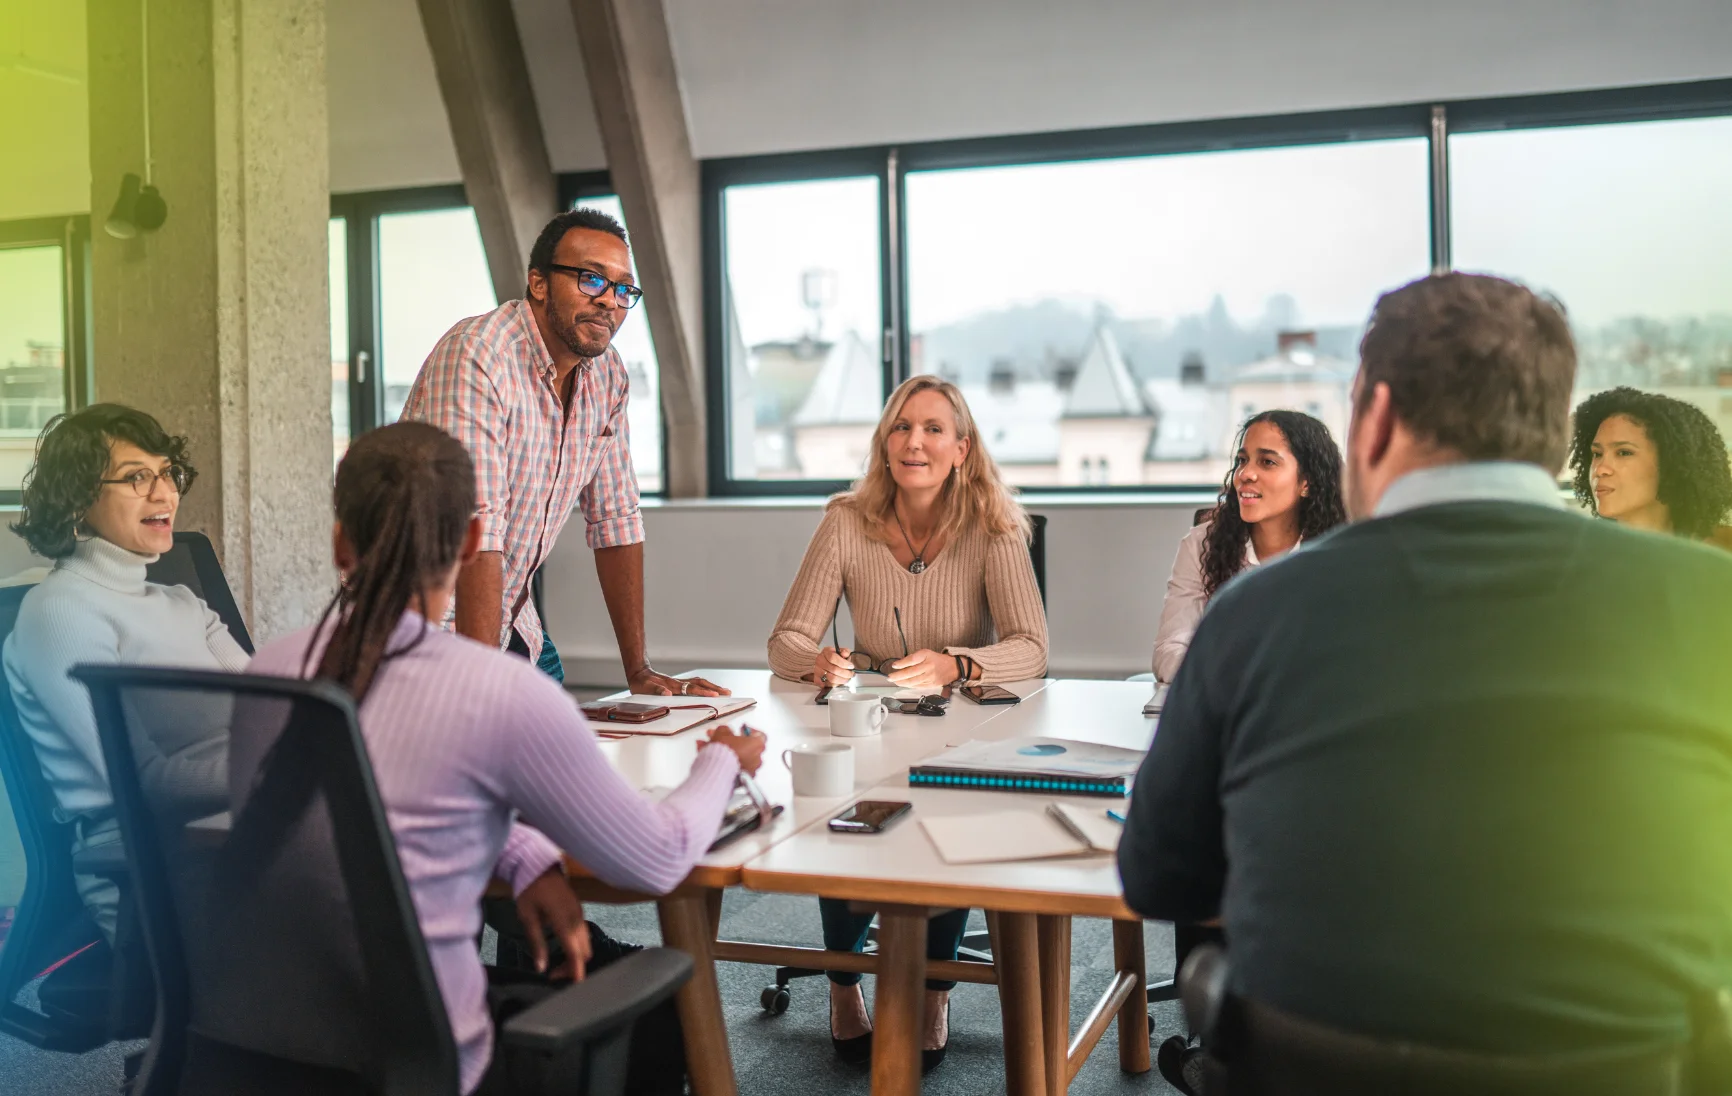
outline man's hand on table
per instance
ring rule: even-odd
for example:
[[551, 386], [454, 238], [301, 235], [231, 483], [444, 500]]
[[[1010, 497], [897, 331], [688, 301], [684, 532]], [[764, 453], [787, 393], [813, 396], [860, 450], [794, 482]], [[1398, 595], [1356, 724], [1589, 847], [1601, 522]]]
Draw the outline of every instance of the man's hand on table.
[[628, 688], [633, 695], [685, 695], [701, 697], [731, 696], [730, 690], [698, 677], [683, 679], [659, 673], [647, 664], [628, 674]]
[[737, 755], [741, 770], [749, 775], [756, 773], [760, 769], [767, 738], [748, 727], [742, 728], [742, 732], [735, 732], [727, 726], [710, 729], [706, 741], [700, 744], [699, 749], [718, 746], [730, 749]]
[[548, 975], [551, 979], [582, 981], [592, 951], [582, 906], [561, 869], [557, 866], [544, 873], [516, 897], [518, 915], [527, 936], [536, 972], [546, 973], [548, 954], [546, 935], [550, 932], [559, 940], [567, 955], [566, 963]]

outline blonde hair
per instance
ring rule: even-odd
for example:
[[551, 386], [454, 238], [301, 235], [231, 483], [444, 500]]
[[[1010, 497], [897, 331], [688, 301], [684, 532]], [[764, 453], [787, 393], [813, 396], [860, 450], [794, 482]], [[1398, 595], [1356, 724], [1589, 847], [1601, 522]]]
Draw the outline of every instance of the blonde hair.
[[888, 466], [887, 438], [907, 401], [918, 392], [937, 391], [950, 402], [955, 419], [958, 440], [968, 439], [970, 449], [962, 464], [953, 470], [940, 492], [940, 529], [948, 540], [977, 528], [994, 537], [1016, 531], [1026, 542], [1031, 532], [1031, 522], [1013, 490], [1006, 485], [978, 433], [964, 397], [956, 385], [932, 375], [917, 375], [906, 380], [891, 394], [872, 437], [865, 474], [847, 491], [833, 497], [828, 506], [851, 506], [865, 518], [869, 538], [889, 542], [885, 527], [893, 521], [897, 486]]

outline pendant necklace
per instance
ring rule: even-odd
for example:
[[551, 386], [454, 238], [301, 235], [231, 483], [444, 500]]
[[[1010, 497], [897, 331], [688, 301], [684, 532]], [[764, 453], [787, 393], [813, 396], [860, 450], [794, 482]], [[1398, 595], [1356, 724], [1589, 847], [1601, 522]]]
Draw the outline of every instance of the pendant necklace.
[[910, 573], [917, 575], [923, 573], [927, 566], [923, 558], [925, 548], [931, 544], [934, 535], [929, 535], [927, 541], [920, 549], [916, 550], [893, 505], [893, 515], [904, 538], [906, 544], [915, 556], [907, 568]]

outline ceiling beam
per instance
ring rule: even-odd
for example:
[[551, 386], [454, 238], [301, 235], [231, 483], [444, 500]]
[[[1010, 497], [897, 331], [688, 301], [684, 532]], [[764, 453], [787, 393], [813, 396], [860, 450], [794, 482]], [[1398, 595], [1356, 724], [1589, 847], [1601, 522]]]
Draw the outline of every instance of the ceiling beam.
[[670, 498], [700, 497], [708, 492], [703, 347], [700, 170], [691, 148], [662, 0], [570, 0], [612, 182], [620, 198], [630, 233], [659, 368], [666, 441], [665, 481]]
[[476, 214], [493, 286], [500, 302], [524, 295], [529, 252], [539, 231], [558, 211], [558, 193], [511, 5], [503, 0], [417, 0], [446, 109], [468, 199]]

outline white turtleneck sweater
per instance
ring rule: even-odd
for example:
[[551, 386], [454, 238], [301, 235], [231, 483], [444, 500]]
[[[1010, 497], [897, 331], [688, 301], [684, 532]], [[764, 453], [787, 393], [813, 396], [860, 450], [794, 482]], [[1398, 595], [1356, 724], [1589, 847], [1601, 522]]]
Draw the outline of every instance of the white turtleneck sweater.
[[[71, 668], [82, 663], [141, 664], [240, 671], [249, 660], [218, 616], [187, 588], [146, 582], [146, 566], [158, 557], [133, 553], [99, 537], [78, 543], [22, 601], [17, 622], [0, 655], [23, 728], [32, 740], [44, 773], [57, 798], [62, 819], [109, 809], [112, 801], [90, 697], [83, 685], [67, 675]], [[227, 806], [227, 738], [222, 723], [197, 717], [152, 719], [148, 740], [134, 742], [148, 786], [184, 799], [191, 809], [221, 810]]]

